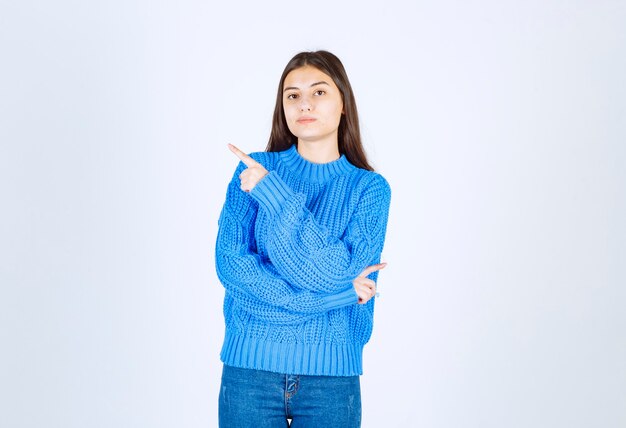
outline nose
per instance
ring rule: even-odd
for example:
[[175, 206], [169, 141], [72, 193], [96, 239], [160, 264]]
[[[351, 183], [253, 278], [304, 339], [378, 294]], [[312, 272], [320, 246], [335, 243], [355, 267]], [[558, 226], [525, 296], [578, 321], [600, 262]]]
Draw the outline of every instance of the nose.
[[301, 97], [300, 100], [300, 110], [304, 112], [305, 111], [311, 111], [312, 107], [312, 105], [308, 97]]

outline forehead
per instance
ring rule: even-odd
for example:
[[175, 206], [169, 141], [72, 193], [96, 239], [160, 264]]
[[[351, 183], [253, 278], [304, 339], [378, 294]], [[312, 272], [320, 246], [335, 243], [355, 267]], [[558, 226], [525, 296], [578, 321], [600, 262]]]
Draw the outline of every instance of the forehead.
[[313, 84], [321, 82], [327, 82], [331, 87], [336, 87], [332, 78], [328, 75], [315, 67], [309, 66], [305, 66], [295, 69], [288, 73], [283, 84], [283, 88], [292, 87], [300, 88], [300, 89], [308, 87]]

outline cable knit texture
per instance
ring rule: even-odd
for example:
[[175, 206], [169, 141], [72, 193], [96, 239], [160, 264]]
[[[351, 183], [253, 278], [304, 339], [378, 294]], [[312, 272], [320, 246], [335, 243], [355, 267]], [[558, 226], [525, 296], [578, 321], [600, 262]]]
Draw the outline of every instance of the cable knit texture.
[[[384, 242], [391, 193], [388, 183], [381, 175], [355, 167], [344, 156], [333, 162], [317, 165], [299, 156], [295, 145], [285, 151], [252, 153], [252, 157], [270, 172], [248, 193], [241, 190], [239, 176], [246, 166], [240, 162], [228, 187], [225, 204], [220, 216], [216, 250], [216, 267], [218, 276], [225, 289], [224, 311], [226, 331], [220, 359], [227, 365], [292, 374], [346, 376], [362, 374], [362, 350], [372, 334], [374, 298], [364, 305], [359, 305], [352, 281], [368, 266], [379, 262]], [[376, 272], [368, 277], [377, 280]]]

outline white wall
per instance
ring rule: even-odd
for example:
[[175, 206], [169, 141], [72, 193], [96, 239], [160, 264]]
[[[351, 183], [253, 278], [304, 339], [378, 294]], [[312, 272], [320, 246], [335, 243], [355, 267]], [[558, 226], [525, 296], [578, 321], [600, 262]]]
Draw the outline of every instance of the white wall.
[[86, 2], [61, 0], [5, 2], [0, 7], [0, 285], [0, 427], [216, 427], [223, 292], [214, 272], [213, 255], [217, 218], [236, 160], [225, 147], [228, 141], [248, 151], [262, 151], [267, 140], [276, 86], [284, 64], [298, 51], [322, 48], [333, 51], [344, 61], [357, 95], [366, 145], [374, 164], [393, 186], [393, 203], [384, 255], [390, 266], [381, 274], [374, 335], [366, 349], [363, 381], [364, 427], [626, 427], [626, 268], [626, 84], [626, 3], [618, 1], [475, 1], [350, 3], [333, 1], [297, 2], [118, 1]]

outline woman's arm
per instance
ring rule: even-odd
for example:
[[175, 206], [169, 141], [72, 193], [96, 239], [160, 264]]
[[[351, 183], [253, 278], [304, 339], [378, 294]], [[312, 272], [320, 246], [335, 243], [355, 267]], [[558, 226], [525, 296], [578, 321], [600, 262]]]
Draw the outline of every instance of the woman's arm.
[[[272, 234], [268, 237], [267, 248], [270, 259], [281, 275], [291, 283], [310, 290], [320, 292], [334, 292], [347, 286], [369, 265], [378, 262], [384, 243], [391, 193], [389, 186], [385, 179], [377, 174], [369, 175], [366, 183], [361, 183], [360, 198], [350, 219], [345, 234], [340, 238], [331, 235], [315, 218], [305, 205], [305, 196], [292, 191], [276, 173], [272, 171], [263, 178], [253, 189], [250, 194], [269, 215]], [[369, 277], [375, 280], [378, 274], [374, 273]]]
[[[298, 287], [320, 292], [336, 292], [346, 287], [369, 265], [378, 261], [384, 244], [391, 192], [388, 184], [384, 178], [377, 174], [371, 174], [368, 181], [362, 184], [360, 199], [347, 227], [347, 231], [341, 239], [330, 235], [326, 229], [319, 224], [305, 205], [305, 196], [294, 192], [274, 171], [269, 172], [263, 165], [234, 146], [229, 145], [230, 150], [241, 159], [239, 181], [241, 194], [249, 193], [269, 215], [272, 233], [268, 238], [267, 249], [273, 264], [284, 278]], [[371, 280], [377, 280], [377, 271], [370, 275]]]
[[216, 268], [218, 276], [226, 289], [237, 302], [241, 308], [258, 317], [274, 323], [296, 323], [333, 309], [357, 303], [357, 294], [351, 282], [342, 288], [330, 293], [313, 292], [292, 286], [270, 263], [264, 263], [256, 251], [253, 235], [257, 206], [250, 196], [240, 190], [238, 176], [244, 166], [240, 165], [228, 187], [226, 201], [219, 220], [219, 228], [216, 246]]

